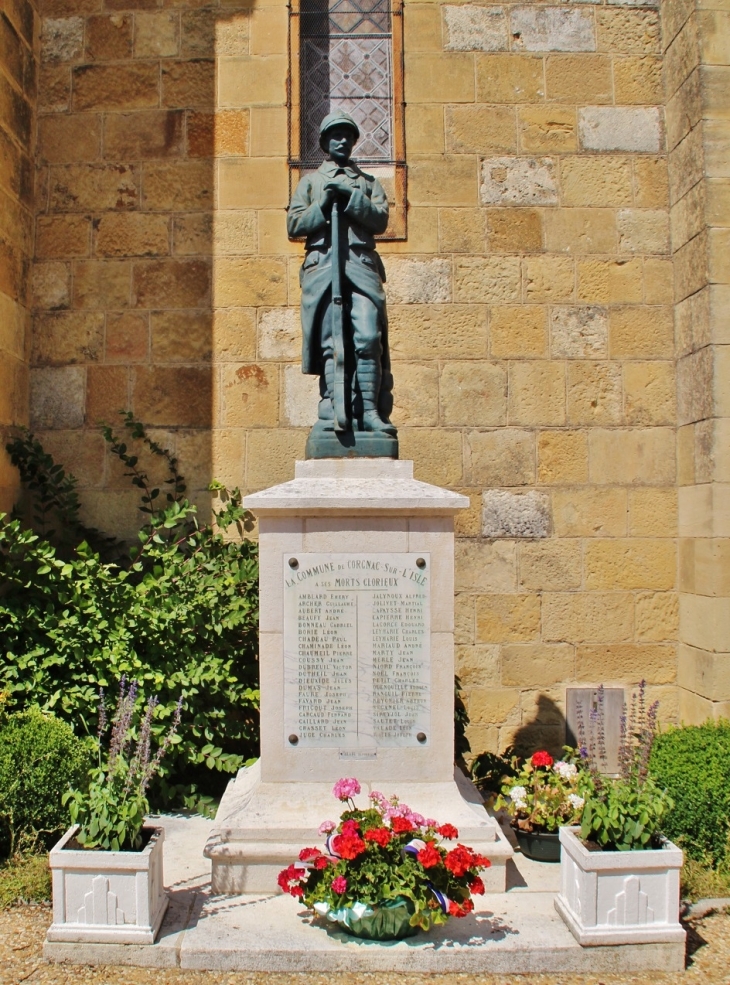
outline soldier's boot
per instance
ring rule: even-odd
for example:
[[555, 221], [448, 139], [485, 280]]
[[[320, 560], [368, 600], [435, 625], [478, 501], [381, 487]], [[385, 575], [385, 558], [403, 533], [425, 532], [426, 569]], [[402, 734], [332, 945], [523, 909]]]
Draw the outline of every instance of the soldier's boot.
[[320, 401], [318, 409], [318, 416], [319, 420], [329, 423], [334, 421], [334, 408], [333, 404], [334, 390], [334, 359], [325, 355], [323, 372], [320, 382]]
[[357, 380], [362, 402], [362, 419], [364, 431], [377, 432], [395, 436], [397, 432], [395, 427], [389, 422], [382, 419], [378, 411], [378, 402], [380, 393], [382, 374], [380, 361], [360, 356], [357, 363]]

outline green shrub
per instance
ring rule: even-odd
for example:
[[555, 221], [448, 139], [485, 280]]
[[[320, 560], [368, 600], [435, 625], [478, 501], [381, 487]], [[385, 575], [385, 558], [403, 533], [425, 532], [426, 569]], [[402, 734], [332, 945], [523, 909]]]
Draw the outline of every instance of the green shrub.
[[663, 830], [668, 837], [680, 843], [688, 857], [716, 867], [726, 862], [730, 829], [730, 721], [705, 722], [699, 726], [673, 728], [657, 737], [650, 757], [650, 769], [659, 786], [666, 788], [675, 803], [663, 822]]
[[[184, 498], [185, 484], [174, 457], [148, 437], [141, 425], [125, 414], [125, 441], [104, 429], [107, 442], [141, 495], [138, 543], [132, 548], [90, 530], [81, 535], [74, 479], [61, 469], [30, 434], [24, 432], [7, 447], [26, 484], [31, 530], [17, 517], [0, 516], [0, 686], [7, 691], [10, 710], [37, 705], [70, 723], [78, 734], [95, 734], [99, 688], [109, 689], [122, 677], [138, 683], [137, 700], [142, 709], [153, 694], [159, 697], [152, 735], [158, 742], [167, 731], [182, 695], [182, 724], [149, 797], [154, 807], [180, 799], [188, 806], [199, 804], [199, 794], [219, 795], [226, 775], [232, 773], [258, 752], [258, 546], [250, 540], [223, 536], [228, 531], [251, 529], [252, 517], [242, 509], [238, 490], [229, 495], [216, 485], [223, 507], [214, 513], [214, 523], [199, 523], [195, 507]], [[166, 466], [168, 477], [157, 489], [139, 465], [141, 454]]]
[[0, 865], [0, 910], [14, 905], [35, 902], [51, 901], [51, 878], [47, 855], [15, 856]]
[[62, 803], [62, 798], [72, 785], [84, 785], [92, 759], [92, 751], [88, 742], [78, 738], [69, 725], [36, 709], [31, 709], [26, 712], [8, 715], [0, 725], [0, 854], [7, 856], [19, 851], [48, 846], [69, 823], [69, 810]]

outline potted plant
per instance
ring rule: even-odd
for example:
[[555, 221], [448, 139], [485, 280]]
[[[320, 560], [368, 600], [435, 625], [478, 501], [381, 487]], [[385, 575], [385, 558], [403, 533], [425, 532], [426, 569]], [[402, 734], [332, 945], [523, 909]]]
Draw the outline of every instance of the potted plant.
[[457, 828], [422, 817], [393, 797], [389, 801], [379, 792], [370, 793], [370, 807], [358, 810], [352, 798], [362, 791], [356, 778], [343, 778], [334, 785], [333, 794], [347, 805], [338, 822], [324, 821], [319, 830], [325, 838], [324, 848], [303, 848], [296, 863], [283, 870], [278, 877], [279, 888], [302, 901], [319, 915], [354, 936], [379, 941], [403, 938], [445, 923], [452, 917], [464, 917], [474, 909], [472, 896], [485, 893], [480, 871], [490, 866], [489, 860], [460, 844], [448, 848], [444, 843], [458, 840]]
[[686, 935], [679, 922], [680, 880], [683, 852], [661, 835], [661, 821], [673, 804], [669, 797], [648, 774], [649, 757], [656, 730], [657, 702], [646, 708], [644, 682], [633, 699], [631, 715], [622, 714], [618, 777], [603, 776], [596, 765], [605, 759], [601, 688], [592, 736], [585, 742], [583, 723], [578, 722], [582, 754], [589, 768], [583, 789], [586, 801], [580, 826], [561, 828], [561, 892], [554, 902], [558, 911], [581, 946], [638, 943], [683, 942]]
[[97, 733], [98, 765], [91, 771], [87, 789], [70, 789], [62, 799], [68, 805], [73, 825], [49, 853], [53, 892], [53, 922], [47, 933], [48, 941], [115, 943], [153, 943], [169, 902], [163, 888], [163, 828], [144, 825], [149, 806], [146, 793], [150, 780], [154, 777], [179, 725], [181, 706], [179, 702], [171, 726], [154, 756], [152, 756], [152, 720], [158, 700], [151, 697], [139, 722], [136, 715], [137, 685], [121, 678], [119, 698], [112, 718], [108, 749], [104, 748], [107, 724], [103, 692], [100, 692], [99, 728]]
[[495, 802], [495, 807], [505, 809], [511, 818], [511, 825], [521, 850], [528, 858], [545, 862], [558, 862], [560, 858], [559, 827], [566, 825], [574, 825], [580, 821], [584, 803], [580, 788], [583, 777], [578, 765], [570, 760], [574, 752], [566, 747], [566, 758], [556, 762], [546, 750], [538, 751], [502, 785], [502, 792]]

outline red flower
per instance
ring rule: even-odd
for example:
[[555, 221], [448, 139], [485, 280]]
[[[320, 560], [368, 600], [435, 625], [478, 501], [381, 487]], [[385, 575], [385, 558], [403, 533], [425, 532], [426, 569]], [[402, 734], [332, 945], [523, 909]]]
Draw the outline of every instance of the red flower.
[[328, 859], [324, 856], [320, 855], [314, 862], [314, 866], [315, 870], [321, 870], [327, 867], [329, 863]]
[[483, 881], [480, 877], [476, 877], [469, 887], [470, 891], [473, 895], [481, 895], [485, 893], [485, 889]]
[[417, 857], [418, 861], [422, 864], [424, 868], [431, 868], [439, 864], [442, 860], [439, 852], [433, 842], [427, 842], [425, 847], [418, 852]]
[[474, 903], [470, 900], [466, 900], [461, 903], [463, 904], [458, 904], [453, 901], [449, 901], [449, 915], [460, 918], [465, 916], [474, 909]]
[[303, 896], [303, 890], [298, 881], [307, 875], [306, 870], [296, 867], [293, 863], [285, 869], [280, 872], [277, 878], [277, 882], [282, 891], [287, 892], [294, 896]]
[[490, 860], [486, 857], [475, 853], [473, 863], [473, 867], [479, 869], [484, 869], [489, 868], [491, 864]]
[[299, 885], [295, 885], [290, 888], [289, 892], [293, 897], [298, 898], [303, 897], [304, 893], [303, 888]]
[[303, 848], [299, 854], [299, 861], [308, 861], [316, 858], [320, 855], [320, 851], [316, 848]]
[[414, 826], [407, 818], [396, 816], [391, 819], [391, 825], [393, 832], [400, 834], [415, 830]]
[[468, 848], [460, 844], [446, 855], [444, 862], [445, 866], [458, 878], [464, 877], [470, 868], [478, 867], [477, 862], [480, 857], [475, 854]]
[[382, 847], [385, 847], [390, 841], [391, 837], [391, 833], [386, 827], [372, 828], [365, 832], [364, 837], [366, 841], [375, 842]]
[[344, 833], [332, 839], [332, 849], [342, 858], [348, 860], [352, 860], [365, 851], [367, 846], [364, 841], [357, 835], [349, 835]]
[[543, 767], [548, 768], [552, 766], [554, 762], [553, 757], [546, 751], [542, 750], [536, 752], [531, 758], [531, 763], [534, 768]]
[[348, 819], [342, 824], [341, 831], [343, 835], [350, 836], [359, 834], [360, 828], [358, 822], [353, 819]]
[[459, 835], [457, 828], [449, 823], [440, 826], [437, 829], [439, 835], [448, 840], [454, 840], [458, 839]]

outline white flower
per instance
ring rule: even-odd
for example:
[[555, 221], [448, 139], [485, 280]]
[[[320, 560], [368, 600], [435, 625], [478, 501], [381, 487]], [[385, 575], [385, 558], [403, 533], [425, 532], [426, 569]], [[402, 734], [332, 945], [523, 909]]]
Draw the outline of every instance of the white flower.
[[585, 799], [576, 794], [572, 793], [568, 795], [568, 800], [574, 810], [578, 810], [583, 808], [585, 803]]
[[569, 780], [575, 777], [577, 773], [577, 768], [575, 764], [567, 763], [563, 761], [559, 761], [554, 764], [553, 769], [562, 779]]
[[523, 809], [527, 807], [526, 798], [527, 794], [524, 786], [514, 786], [508, 794], [516, 809]]

